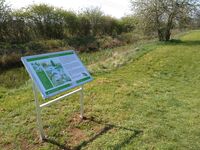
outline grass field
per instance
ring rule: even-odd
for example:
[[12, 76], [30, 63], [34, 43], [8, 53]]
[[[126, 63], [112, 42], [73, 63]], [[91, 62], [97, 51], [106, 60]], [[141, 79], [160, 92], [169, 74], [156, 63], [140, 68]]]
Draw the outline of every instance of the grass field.
[[[75, 95], [47, 108], [43, 109], [42, 116], [45, 132], [49, 136], [45, 142], [41, 143], [36, 125], [35, 106], [32, 91], [31, 82], [25, 72], [22, 68], [11, 70], [0, 74], [1, 85], [0, 90], [0, 149], [83, 149], [136, 149], [140, 150], [144, 149], [148, 149], [152, 150], [157, 149], [200, 150], [200, 56], [200, 31], [193, 31], [183, 35], [179, 39], [166, 43], [152, 42], [136, 48], [135, 46], [128, 46], [120, 48], [115, 51], [109, 51], [94, 53], [88, 56], [90, 54], [82, 54], [81, 58], [89, 67], [94, 77], [94, 81], [85, 85], [85, 119], [81, 122], [79, 118], [79, 94]], [[6, 79], [6, 77], [11, 78], [12, 75], [16, 76], [15, 79]], [[20, 85], [18, 82], [18, 77], [23, 79], [19, 79]], [[26, 78], [26, 82], [22, 81]], [[16, 83], [16, 87], [12, 85]]]

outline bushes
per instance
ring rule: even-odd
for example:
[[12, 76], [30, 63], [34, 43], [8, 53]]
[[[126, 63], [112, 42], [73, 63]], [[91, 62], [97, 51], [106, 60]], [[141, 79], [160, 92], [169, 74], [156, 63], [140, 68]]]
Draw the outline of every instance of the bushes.
[[118, 39], [124, 43], [125, 44], [135, 43], [136, 42], [142, 39], [142, 36], [136, 33], [124, 33], [120, 35], [118, 35]]
[[34, 51], [41, 50], [39, 51], [45, 50], [54, 49], [62, 47], [65, 47], [65, 43], [61, 40], [42, 40], [40, 41], [32, 41], [26, 44], [23, 44], [30, 50], [36, 50]]
[[64, 40], [48, 40], [32, 41], [27, 43], [21, 44], [13, 44], [2, 42], [0, 44], [0, 66], [2, 67], [11, 66], [16, 64], [16, 65], [20, 64], [20, 57], [27, 55], [39, 54], [41, 53], [70, 49], [74, 49], [81, 52], [90, 52], [105, 49], [112, 48], [123, 45], [136, 42], [140, 39], [140, 37], [131, 33], [127, 34], [123, 34], [116, 37], [107, 36], [97, 37], [90, 36], [74, 37], [68, 38]]
[[20, 62], [20, 57], [26, 55], [37, 54], [64, 49], [70, 48], [75, 49], [81, 52], [88, 51], [86, 52], [94, 51], [102, 49], [111, 48], [129, 43], [131, 43], [133, 36], [125, 33], [132, 31], [135, 27], [130, 16], [125, 18], [119, 19], [114, 18], [110, 16], [105, 15], [99, 8], [86, 8], [81, 13], [77, 13], [52, 6], [45, 4], [36, 4], [17, 10], [12, 10], [5, 2], [5, 0], [0, 1], [0, 42], [0, 66], [12, 65]]
[[58, 49], [58, 50], [67, 48], [70, 47], [61, 40], [42, 40], [40, 41], [33, 41], [23, 44], [13, 44], [1, 42], [0, 45], [0, 67], [7, 67], [19, 65], [21, 64], [20, 59], [22, 56], [29, 55], [38, 54], [48, 52], [53, 49]]
[[19, 65], [20, 57], [21, 59], [21, 54], [14, 52], [13, 52], [9, 54], [5, 54], [0, 57], [0, 67], [4, 68], [5, 67], [11, 67], [12, 66], [13, 67]]
[[98, 40], [99, 46], [101, 49], [113, 48], [119, 46], [123, 45], [122, 41], [120, 41], [120, 40], [116, 38], [112, 38], [111, 36], [106, 36], [102, 37], [102, 38]]
[[[116, 36], [124, 32], [131, 32], [134, 28], [134, 23], [131, 19], [131, 17], [127, 17], [122, 19], [117, 19], [110, 16], [106, 16], [100, 9], [95, 7], [93, 8], [87, 8], [78, 14], [74, 12], [66, 10], [45, 4], [35, 4], [22, 9], [16, 10], [13, 11], [10, 7], [5, 4], [2, 4], [3, 13], [0, 17], [0, 41], [7, 42], [16, 44], [20, 44], [41, 39], [45, 40], [56, 39], [62, 40], [68, 38], [75, 37], [88, 37], [92, 36], [96, 38], [102, 36]], [[36, 47], [41, 47], [41, 45], [36, 45]], [[0, 12], [1, 15], [1, 9]]]

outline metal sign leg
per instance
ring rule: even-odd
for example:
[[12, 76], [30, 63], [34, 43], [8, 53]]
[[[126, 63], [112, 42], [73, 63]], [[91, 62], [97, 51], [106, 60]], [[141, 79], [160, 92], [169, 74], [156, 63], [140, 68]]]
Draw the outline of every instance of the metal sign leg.
[[84, 113], [83, 100], [84, 97], [83, 92], [83, 86], [80, 86], [82, 87], [70, 93], [68, 93], [51, 101], [48, 102], [41, 105], [39, 103], [38, 96], [38, 92], [35, 84], [34, 83], [33, 81], [33, 91], [35, 100], [36, 110], [37, 123], [40, 135], [40, 138], [42, 141], [45, 140], [45, 134], [43, 128], [41, 116], [41, 109], [44, 107], [49, 105], [62, 99], [63, 98], [73, 94], [77, 92], [80, 92], [80, 118], [83, 119], [83, 111]]
[[35, 99], [36, 111], [37, 122], [40, 134], [40, 139], [43, 140], [45, 139], [45, 136], [42, 123], [41, 114], [40, 115], [41, 111], [41, 110], [38, 99], [38, 94], [37, 89], [35, 84], [33, 82], [33, 90]]
[[84, 99], [83, 90], [83, 86], [81, 86], [80, 97], [80, 118], [83, 119], [83, 110], [84, 112], [83, 103], [83, 97]]

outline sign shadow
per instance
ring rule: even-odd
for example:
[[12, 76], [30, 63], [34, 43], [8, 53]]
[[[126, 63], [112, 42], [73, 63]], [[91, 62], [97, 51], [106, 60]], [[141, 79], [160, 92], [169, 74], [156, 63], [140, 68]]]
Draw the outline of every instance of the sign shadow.
[[68, 146], [65, 145], [67, 144], [62, 144], [54, 139], [49, 137], [45, 137], [45, 139], [43, 139], [43, 142], [49, 143], [54, 145], [58, 146], [59, 149], [66, 150], [70, 150], [72, 149]]
[[91, 143], [101, 136], [105, 134], [111, 130], [113, 129], [124, 130], [132, 132], [132, 134], [125, 139], [119, 143], [113, 146], [112, 149], [121, 149], [126, 145], [133, 141], [136, 138], [143, 133], [143, 131], [138, 129], [133, 129], [109, 123], [106, 123], [103, 121], [96, 120], [94, 117], [83, 117], [83, 122], [86, 121], [92, 122], [101, 125], [105, 126], [93, 136], [77, 145], [74, 147], [69, 146], [63, 143], [63, 144], [58, 141], [55, 140], [55, 138], [46, 137], [43, 141], [54, 145], [58, 146], [59, 149], [68, 150], [79, 150], [85, 147], [89, 144]]
[[133, 129], [121, 126], [116, 125], [114, 124], [106, 123], [102, 121], [95, 120], [94, 117], [89, 118], [85, 117], [82, 119], [86, 120], [99, 124], [106, 126], [95, 135], [89, 139], [83, 142], [77, 146], [72, 149], [77, 150], [78, 150], [86, 146], [91, 143], [95, 140], [102, 135], [115, 128], [115, 129], [126, 130], [134, 133], [131, 134], [131, 136], [127, 137], [125, 140], [111, 148], [114, 149], [120, 149], [125, 146], [125, 145], [129, 143], [135, 138], [141, 134], [143, 133], [143, 131], [138, 129]]

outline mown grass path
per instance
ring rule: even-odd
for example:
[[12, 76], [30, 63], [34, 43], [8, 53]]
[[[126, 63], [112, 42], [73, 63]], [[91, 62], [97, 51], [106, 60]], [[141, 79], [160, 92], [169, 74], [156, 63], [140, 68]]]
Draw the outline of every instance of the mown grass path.
[[165, 43], [152, 44], [144, 46], [143, 49], [154, 49], [128, 64], [118, 69], [108, 73], [103, 73], [95, 76], [95, 80], [85, 86], [85, 118], [81, 123], [77, 116], [79, 110], [78, 95], [74, 96], [59, 103], [43, 110], [43, 118], [45, 131], [49, 136], [49, 140], [43, 143], [39, 142], [35, 121], [35, 108], [30, 83], [24, 85], [18, 89], [7, 91], [3, 88], [1, 89], [0, 102], [0, 144], [2, 149], [101, 149], [175, 149], [196, 150], [200, 149], [200, 52], [200, 31], [194, 31], [190, 33], [182, 36], [180, 40], [174, 40], [173, 42]]

